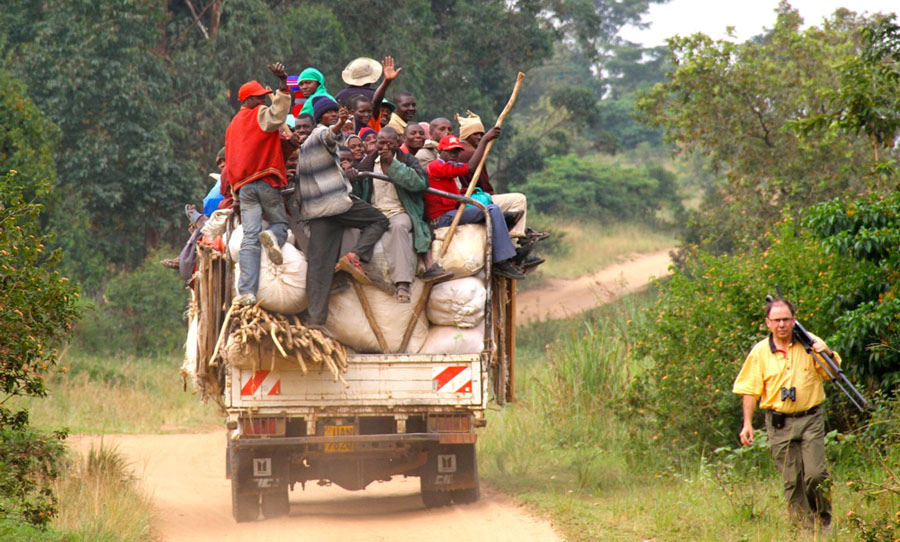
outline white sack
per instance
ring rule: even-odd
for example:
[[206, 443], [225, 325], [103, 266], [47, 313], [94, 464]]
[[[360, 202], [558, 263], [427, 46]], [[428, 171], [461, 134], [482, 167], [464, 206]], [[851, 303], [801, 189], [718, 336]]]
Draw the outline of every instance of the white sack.
[[484, 349], [484, 325], [479, 325], [473, 328], [463, 329], [450, 326], [432, 326], [429, 330], [425, 341], [419, 353], [424, 354], [478, 354]]
[[[286, 314], [297, 314], [307, 308], [308, 301], [306, 287], [307, 262], [304, 254], [297, 249], [291, 244], [286, 243], [282, 247], [283, 265], [275, 265], [269, 259], [266, 251], [261, 249], [259, 286], [256, 295], [261, 307], [270, 311]], [[234, 288], [237, 293], [240, 276], [240, 265], [236, 263], [234, 274]]]
[[[227, 248], [232, 261], [237, 262], [239, 261], [239, 254], [243, 236], [243, 232], [242, 225], [238, 225], [232, 232], [230, 237], [227, 242]], [[288, 229], [285, 245], [295, 245], [295, 239], [292, 230]], [[263, 225], [264, 230], [268, 227], [267, 223], [264, 220]], [[265, 249], [261, 251], [265, 254]]]
[[468, 224], [458, 226], [451, 241], [448, 251], [442, 259], [438, 259], [444, 237], [450, 227], [439, 228], [434, 231], [434, 240], [431, 247], [432, 256], [444, 269], [454, 274], [456, 278], [471, 276], [483, 268], [485, 263], [484, 254], [486, 243], [486, 227], [482, 224]]
[[196, 389], [198, 388], [197, 367], [199, 344], [198, 332], [199, 324], [198, 315], [194, 314], [190, 320], [185, 346], [185, 353], [181, 373], [183, 379], [190, 380]]
[[486, 291], [483, 280], [476, 277], [466, 277], [436, 284], [433, 288], [427, 303], [426, 313], [429, 321], [433, 324], [439, 326], [452, 326], [462, 328], [471, 328], [483, 322], [486, 299]]
[[201, 229], [201, 231], [204, 235], [208, 235], [213, 238], [220, 237], [226, 232], [227, 222], [232, 213], [232, 209], [220, 209], [213, 212], [207, 220]]
[[[351, 289], [330, 296], [329, 311], [326, 329], [333, 338], [352, 349], [362, 353], [380, 352], [380, 348], [355, 291], [351, 285]], [[394, 296], [374, 286], [362, 286], [376, 320], [384, 336], [390, 352], [398, 352], [408, 323], [413, 314], [415, 306], [423, 292], [423, 283], [415, 280], [412, 286], [411, 302], [403, 304], [396, 301]], [[428, 323], [424, 311], [419, 315], [406, 352], [417, 352], [424, 341], [428, 331]]]

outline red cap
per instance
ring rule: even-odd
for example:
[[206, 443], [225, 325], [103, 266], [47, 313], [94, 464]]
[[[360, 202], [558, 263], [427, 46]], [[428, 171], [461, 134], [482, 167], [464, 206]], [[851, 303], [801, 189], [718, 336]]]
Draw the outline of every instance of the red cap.
[[272, 91], [265, 88], [256, 80], [252, 80], [243, 84], [239, 89], [238, 98], [239, 101], [243, 101], [250, 97], [267, 95], [272, 93]]
[[438, 146], [438, 150], [444, 150], [463, 149], [464, 147], [461, 142], [458, 136], [451, 134], [443, 137], [440, 141]]

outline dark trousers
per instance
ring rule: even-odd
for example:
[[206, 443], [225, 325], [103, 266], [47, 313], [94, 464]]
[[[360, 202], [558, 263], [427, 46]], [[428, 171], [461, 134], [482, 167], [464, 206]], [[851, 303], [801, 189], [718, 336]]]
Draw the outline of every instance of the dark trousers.
[[350, 210], [338, 215], [316, 219], [309, 221], [310, 239], [306, 255], [308, 264], [307, 276], [308, 322], [316, 324], [323, 324], [327, 321], [329, 296], [334, 273], [334, 267], [340, 257], [341, 239], [345, 228], [356, 228], [361, 230], [360, 238], [352, 250], [362, 262], [368, 262], [372, 256], [375, 244], [389, 227], [389, 221], [381, 212], [371, 205], [354, 197]]
[[[511, 240], [502, 211], [496, 204], [489, 204], [487, 209], [491, 217], [491, 239], [493, 252], [492, 263], [499, 263], [515, 256], [516, 252]], [[463, 211], [459, 224], [467, 224], [485, 222], [483, 213], [477, 208], [472, 206], [467, 206]], [[436, 226], [437, 228], [450, 226], [457, 210], [451, 210], [439, 217]]]

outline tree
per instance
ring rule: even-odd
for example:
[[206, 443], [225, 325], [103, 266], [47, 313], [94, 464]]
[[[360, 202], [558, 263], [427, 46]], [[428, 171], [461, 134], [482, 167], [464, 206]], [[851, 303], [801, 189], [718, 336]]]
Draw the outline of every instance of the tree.
[[702, 34], [669, 40], [675, 69], [665, 83], [658, 84], [639, 101], [638, 108], [644, 120], [665, 128], [667, 140], [676, 144], [679, 154], [701, 153], [721, 178], [695, 217], [691, 241], [704, 242], [713, 250], [725, 251], [755, 239], [787, 209], [798, 209], [842, 194], [863, 194], [875, 185], [869, 174], [870, 146], [865, 137], [836, 137], [832, 134], [803, 134], [791, 128], [796, 122], [829, 109], [826, 93], [840, 84], [834, 67], [855, 57], [860, 43], [859, 32], [867, 20], [845, 10], [839, 10], [820, 28], [814, 27], [801, 31], [799, 13], [784, 2], [778, 7], [776, 25], [762, 36], [740, 45], [727, 40], [715, 41]]
[[15, 410], [6, 403], [12, 396], [45, 396], [44, 376], [56, 364], [58, 353], [56, 347], [67, 336], [78, 316], [76, 305], [77, 290], [55, 270], [61, 254], [48, 250], [39, 228], [40, 201], [53, 186], [53, 136], [55, 129], [27, 97], [25, 86], [0, 69], [0, 122], [6, 129], [0, 137], [0, 224], [0, 516], [20, 517], [32, 523], [42, 524], [49, 520], [56, 508], [50, 485], [63, 450], [56, 438], [38, 434], [29, 427], [27, 410]]

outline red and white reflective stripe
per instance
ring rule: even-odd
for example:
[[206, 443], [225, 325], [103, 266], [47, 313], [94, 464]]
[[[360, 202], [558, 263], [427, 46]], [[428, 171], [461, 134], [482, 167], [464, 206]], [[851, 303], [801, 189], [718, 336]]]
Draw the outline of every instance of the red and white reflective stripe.
[[443, 368], [432, 368], [433, 380], [433, 388], [435, 392], [468, 393], [472, 393], [472, 371], [470, 366], [454, 366]]
[[244, 370], [241, 375], [241, 396], [250, 396], [254, 395], [267, 396], [279, 395], [281, 391], [280, 375], [271, 371], [262, 370], [258, 370], [251, 373]]

